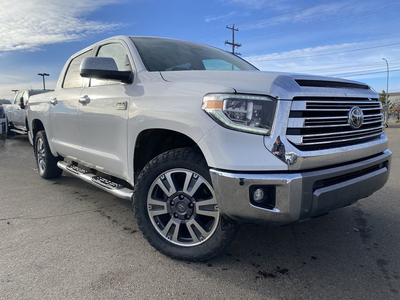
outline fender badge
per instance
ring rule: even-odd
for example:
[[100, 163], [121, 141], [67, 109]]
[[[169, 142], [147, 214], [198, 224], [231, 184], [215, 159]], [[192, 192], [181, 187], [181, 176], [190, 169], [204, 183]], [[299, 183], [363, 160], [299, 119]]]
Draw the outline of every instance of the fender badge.
[[126, 110], [127, 108], [127, 101], [123, 101], [121, 102], [117, 102], [116, 106], [117, 110]]

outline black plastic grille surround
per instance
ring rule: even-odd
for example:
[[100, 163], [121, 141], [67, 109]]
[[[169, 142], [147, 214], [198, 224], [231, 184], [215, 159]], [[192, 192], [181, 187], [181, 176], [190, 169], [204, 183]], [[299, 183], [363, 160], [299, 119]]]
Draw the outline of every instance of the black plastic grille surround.
[[308, 87], [329, 88], [337, 88], [356, 89], [369, 89], [369, 86], [367, 85], [357, 83], [349, 82], [332, 81], [318, 80], [296, 79], [298, 80], [295, 80], [298, 85], [304, 87]]
[[[381, 103], [377, 99], [361, 98], [331, 98], [299, 97], [293, 99], [286, 135], [288, 140], [298, 149], [304, 151], [327, 149], [352, 145], [366, 142], [380, 137], [383, 132], [383, 119]], [[363, 121], [361, 126], [356, 129], [350, 123], [349, 115], [350, 110], [355, 107], [361, 108], [363, 115]]]

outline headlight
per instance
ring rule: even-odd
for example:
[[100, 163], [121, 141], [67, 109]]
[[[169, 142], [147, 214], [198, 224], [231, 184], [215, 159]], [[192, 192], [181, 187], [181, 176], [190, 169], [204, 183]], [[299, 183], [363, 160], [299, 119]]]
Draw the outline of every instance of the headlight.
[[209, 94], [204, 96], [202, 109], [206, 111], [213, 119], [221, 125], [227, 128], [240, 131], [245, 132], [263, 135], [269, 135], [270, 133], [274, 118], [276, 105], [276, 99], [266, 96], [262, 96], [242, 94]]

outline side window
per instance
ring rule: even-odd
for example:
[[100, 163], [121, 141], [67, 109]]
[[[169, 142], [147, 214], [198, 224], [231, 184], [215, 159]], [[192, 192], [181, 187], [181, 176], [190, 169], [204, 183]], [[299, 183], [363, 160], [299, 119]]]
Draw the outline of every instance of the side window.
[[[130, 62], [124, 48], [121, 44], [115, 43], [110, 43], [112, 44], [107, 44], [100, 47], [98, 52], [96, 56], [99, 57], [110, 57], [114, 59], [117, 65], [119, 71], [126, 71], [131, 70]], [[105, 80], [91, 79], [90, 86], [97, 86], [101, 85], [116, 84], [120, 82]]]
[[90, 56], [90, 51], [88, 51], [78, 56], [71, 60], [71, 61], [65, 75], [63, 84], [63, 88], [77, 88], [82, 87], [83, 79], [80, 75], [80, 65], [81, 63], [84, 58]]

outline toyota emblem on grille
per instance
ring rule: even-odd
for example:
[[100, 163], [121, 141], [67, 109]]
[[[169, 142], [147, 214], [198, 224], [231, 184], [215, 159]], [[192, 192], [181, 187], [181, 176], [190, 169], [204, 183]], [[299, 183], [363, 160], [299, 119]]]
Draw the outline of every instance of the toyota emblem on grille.
[[350, 125], [353, 129], [357, 129], [361, 127], [363, 123], [364, 119], [364, 115], [362, 109], [356, 106], [350, 109], [348, 116], [348, 121]]

